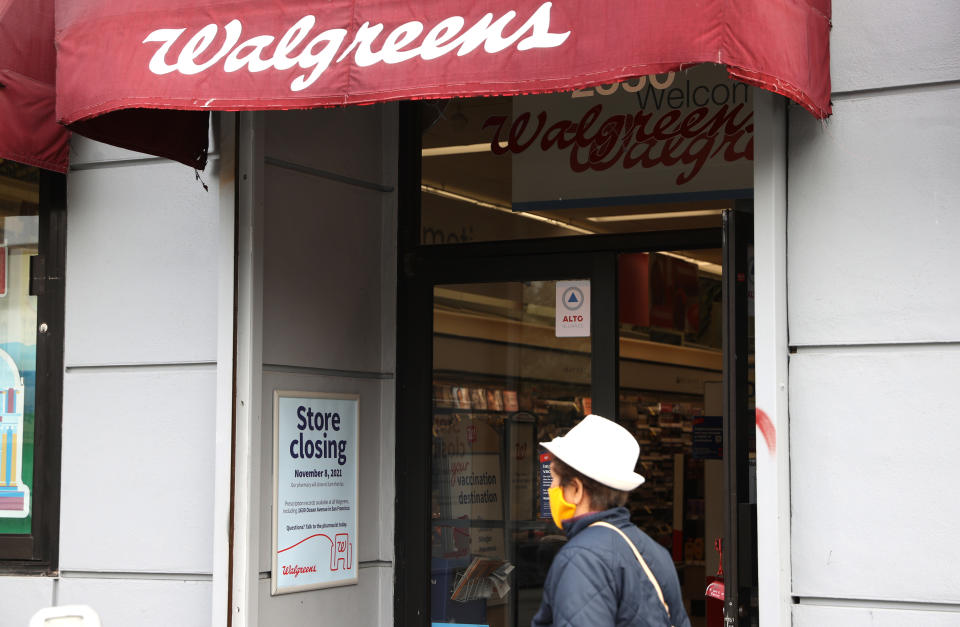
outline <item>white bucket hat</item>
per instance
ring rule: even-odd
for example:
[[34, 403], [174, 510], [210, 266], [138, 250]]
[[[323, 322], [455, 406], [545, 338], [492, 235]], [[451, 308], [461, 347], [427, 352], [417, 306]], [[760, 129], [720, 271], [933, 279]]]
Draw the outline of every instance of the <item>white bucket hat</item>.
[[623, 427], [601, 416], [590, 414], [563, 436], [558, 437], [549, 442], [539, 442], [543, 447], [570, 467], [606, 486], [619, 490], [628, 491], [635, 489], [645, 481], [644, 477], [634, 471], [639, 455], [640, 447], [633, 435]]

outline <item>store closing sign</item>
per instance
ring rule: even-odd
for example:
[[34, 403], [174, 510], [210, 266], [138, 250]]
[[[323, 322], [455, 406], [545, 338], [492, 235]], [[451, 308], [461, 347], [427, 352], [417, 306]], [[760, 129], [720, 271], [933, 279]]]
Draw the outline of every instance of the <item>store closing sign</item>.
[[555, 327], [556, 337], [590, 337], [590, 280], [577, 280], [575, 281], [557, 281], [556, 286], [556, 318]]
[[274, 391], [274, 482], [272, 595], [357, 583], [357, 502], [358, 498], [357, 429], [359, 399], [357, 395]]

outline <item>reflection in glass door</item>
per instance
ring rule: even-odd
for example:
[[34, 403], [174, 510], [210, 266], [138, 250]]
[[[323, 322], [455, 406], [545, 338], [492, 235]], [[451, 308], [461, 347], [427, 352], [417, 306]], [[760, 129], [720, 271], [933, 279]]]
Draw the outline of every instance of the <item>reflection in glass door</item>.
[[542, 498], [537, 443], [560, 435], [591, 411], [591, 337], [557, 337], [555, 322], [557, 281], [535, 281], [445, 285], [434, 287], [433, 388], [430, 595], [432, 623], [462, 623], [509, 627], [529, 624], [540, 603], [541, 589], [552, 558], [565, 539], [551, 521], [548, 502]]

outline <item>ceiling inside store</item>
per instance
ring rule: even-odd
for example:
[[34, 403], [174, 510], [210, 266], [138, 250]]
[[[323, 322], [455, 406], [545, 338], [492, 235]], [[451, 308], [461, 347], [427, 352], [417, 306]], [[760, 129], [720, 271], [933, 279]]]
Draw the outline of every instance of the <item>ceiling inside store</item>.
[[[537, 237], [584, 234], [602, 234], [716, 228], [721, 225], [721, 210], [732, 207], [733, 201], [729, 199], [631, 204], [628, 196], [624, 205], [608, 198], [600, 198], [601, 202], [562, 200], [563, 208], [531, 209], [518, 213], [514, 205], [516, 165], [510, 152], [495, 155], [491, 148], [498, 125], [497, 118], [506, 119], [505, 128], [513, 117], [514, 98], [508, 97], [488, 97], [425, 103], [424, 114], [422, 176], [424, 211], [451, 211], [490, 216], [483, 221], [507, 220], [517, 223], [539, 217], [548, 219], [552, 224], [536, 225], [553, 230], [511, 237]], [[719, 251], [675, 251], [680, 255], [719, 266]], [[556, 175], [574, 177], [576, 173], [567, 170]], [[544, 180], [539, 184], [550, 186], [549, 181]], [[633, 176], [633, 172], [627, 172], [621, 176]]]

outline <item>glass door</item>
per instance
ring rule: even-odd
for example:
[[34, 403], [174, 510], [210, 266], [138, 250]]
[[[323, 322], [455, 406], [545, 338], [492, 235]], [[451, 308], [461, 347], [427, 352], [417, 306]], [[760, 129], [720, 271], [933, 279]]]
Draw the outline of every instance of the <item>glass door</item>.
[[431, 624], [528, 625], [538, 608], [546, 571], [564, 539], [553, 523], [544, 493], [550, 482], [539, 480], [550, 463], [541, 463], [536, 444], [562, 434], [592, 411], [592, 339], [590, 335], [590, 280], [543, 280], [439, 285], [433, 288], [432, 451], [430, 579]]
[[395, 617], [398, 625], [470, 624], [503, 627], [527, 625], [539, 607], [543, 581], [553, 557], [565, 538], [553, 524], [541, 472], [550, 465], [539, 460], [537, 443], [563, 433], [588, 413], [612, 412], [616, 402], [614, 329], [616, 256], [597, 252], [456, 255], [445, 259], [441, 250], [423, 262], [409, 259], [401, 297], [398, 321], [397, 524]]
[[[732, 436], [725, 391], [736, 380], [743, 390], [745, 356], [744, 322], [729, 326], [729, 317], [746, 318], [744, 307], [729, 308], [728, 279], [741, 277], [742, 259], [728, 261], [718, 236], [713, 246], [604, 250], [510, 255], [486, 246], [445, 258], [443, 253], [409, 261], [406, 289], [398, 320], [401, 366], [398, 370], [397, 624], [527, 626], [540, 605], [544, 580], [553, 558], [567, 539], [549, 517], [549, 460], [541, 458], [538, 443], [562, 434], [590, 412], [614, 419], [630, 431], [642, 446], [637, 470], [648, 479], [626, 503], [633, 522], [672, 554], [681, 582], [685, 608], [692, 624], [708, 627], [723, 615], [723, 601], [707, 597], [706, 589], [720, 574], [719, 540], [723, 547], [723, 572], [745, 572], [756, 559], [743, 554], [752, 534], [741, 517], [737, 536], [731, 543], [726, 460], [742, 472], [749, 462], [750, 443], [745, 441], [746, 428]], [[740, 602], [749, 616], [750, 580], [746, 575], [737, 581]], [[726, 364], [724, 345], [740, 346], [738, 362]], [[738, 394], [738, 425], [748, 394]], [[738, 544], [740, 563], [728, 553], [730, 544]]]

